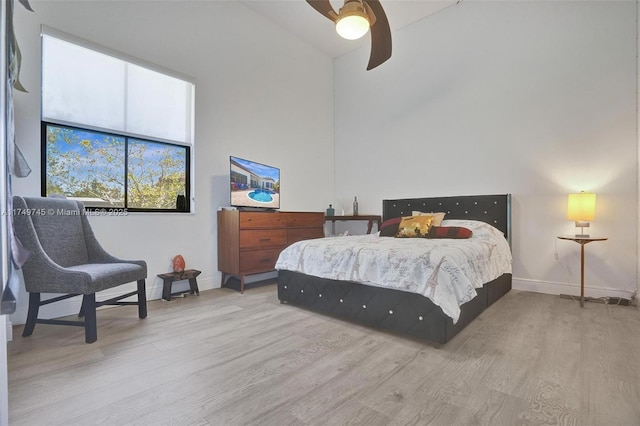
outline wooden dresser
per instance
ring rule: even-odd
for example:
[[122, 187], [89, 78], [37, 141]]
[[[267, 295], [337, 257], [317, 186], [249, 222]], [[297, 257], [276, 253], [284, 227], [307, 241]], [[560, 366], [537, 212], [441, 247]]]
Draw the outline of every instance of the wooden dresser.
[[280, 252], [289, 245], [295, 242], [306, 239], [320, 238], [324, 236], [324, 212], [250, 212], [234, 210], [223, 210], [218, 212], [218, 268], [222, 273], [222, 286], [224, 286], [227, 276], [232, 275], [240, 277], [240, 291], [244, 293], [245, 276], [253, 274], [273, 271]]

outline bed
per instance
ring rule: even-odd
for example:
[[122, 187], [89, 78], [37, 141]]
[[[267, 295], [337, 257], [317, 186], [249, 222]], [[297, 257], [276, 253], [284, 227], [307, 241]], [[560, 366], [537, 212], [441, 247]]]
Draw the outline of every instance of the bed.
[[[439, 343], [445, 343], [451, 339], [482, 312], [511, 290], [510, 250], [509, 255], [509, 268], [498, 274], [494, 271], [495, 278], [474, 284], [473, 295], [458, 298], [465, 301], [454, 309], [440, 301], [435, 303], [423, 294], [411, 292], [405, 289], [387, 288], [356, 280], [331, 279], [299, 272], [286, 261], [295, 247], [291, 246], [282, 252], [276, 266], [278, 270], [278, 297], [281, 303], [287, 303], [378, 328], [406, 334]], [[383, 200], [383, 224], [390, 219], [411, 216], [413, 211], [446, 213], [444, 225], [471, 224], [478, 229], [491, 228], [507, 242], [507, 251], [511, 240], [511, 218], [510, 194], [422, 198]], [[305, 245], [297, 250], [310, 250], [314, 244], [322, 244], [324, 240], [313, 243], [296, 242]], [[398, 244], [398, 238], [386, 239], [383, 244]], [[383, 239], [374, 235], [369, 238]], [[420, 284], [416, 286], [425, 289], [424, 285]], [[469, 221], [483, 222], [477, 224]]]

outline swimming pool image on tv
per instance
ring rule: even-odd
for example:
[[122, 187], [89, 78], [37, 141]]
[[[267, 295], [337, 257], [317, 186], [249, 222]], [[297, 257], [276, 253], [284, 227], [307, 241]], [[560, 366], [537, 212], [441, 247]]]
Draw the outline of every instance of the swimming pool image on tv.
[[257, 202], [270, 203], [273, 201], [273, 197], [271, 196], [272, 192], [266, 190], [258, 189], [256, 190], [251, 192], [247, 194], [248, 197]]

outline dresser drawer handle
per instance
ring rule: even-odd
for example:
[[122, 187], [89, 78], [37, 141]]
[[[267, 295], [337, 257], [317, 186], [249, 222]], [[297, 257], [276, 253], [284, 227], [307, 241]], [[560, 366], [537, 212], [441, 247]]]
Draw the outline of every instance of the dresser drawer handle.
[[271, 261], [271, 259], [260, 259], [260, 263], [270, 263]]
[[262, 238], [258, 240], [261, 242], [266, 242], [271, 241], [271, 238]]

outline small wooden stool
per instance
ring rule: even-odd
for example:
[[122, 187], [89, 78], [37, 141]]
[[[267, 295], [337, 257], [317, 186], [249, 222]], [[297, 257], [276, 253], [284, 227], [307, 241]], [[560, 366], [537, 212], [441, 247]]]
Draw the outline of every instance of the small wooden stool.
[[[194, 269], [191, 269], [180, 272], [173, 272], [158, 274], [157, 276], [163, 279], [163, 291], [162, 300], [171, 301], [171, 296], [186, 293], [199, 295], [199, 291], [196, 278], [202, 272]], [[174, 281], [188, 280], [189, 282], [190, 289], [173, 293], [171, 290]]]

